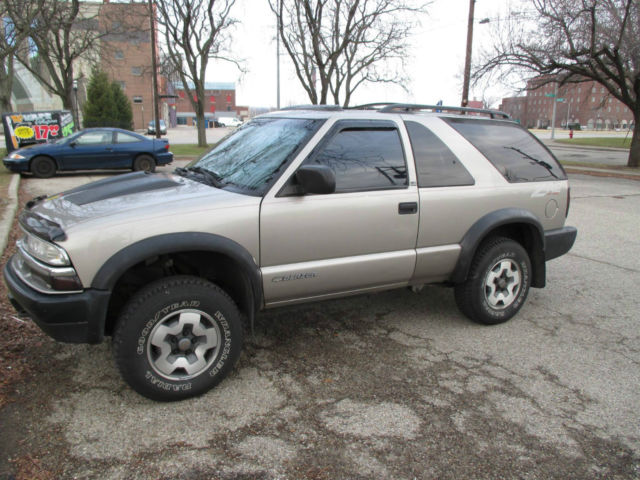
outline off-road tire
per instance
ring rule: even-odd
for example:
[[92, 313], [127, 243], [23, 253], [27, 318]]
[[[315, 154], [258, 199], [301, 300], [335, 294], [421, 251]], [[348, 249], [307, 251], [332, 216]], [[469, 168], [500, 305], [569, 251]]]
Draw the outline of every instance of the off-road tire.
[[455, 299], [460, 311], [470, 319], [479, 323], [490, 325], [499, 324], [507, 321], [515, 315], [524, 304], [529, 291], [531, 279], [531, 262], [525, 249], [518, 243], [510, 239], [502, 237], [493, 237], [482, 243], [475, 255], [466, 281], [455, 286]]
[[140, 394], [153, 400], [168, 401], [181, 400], [204, 393], [216, 385], [232, 370], [240, 355], [243, 341], [243, 329], [239, 311], [232, 299], [221, 289], [211, 282], [192, 276], [172, 276], [154, 281], [135, 294], [123, 309], [113, 336], [114, 357], [118, 368], [125, 381]]
[[38, 178], [49, 178], [55, 175], [57, 167], [53, 159], [49, 157], [43, 156], [38, 156], [33, 158], [30, 165], [30, 170], [33, 175]]
[[156, 167], [155, 160], [151, 156], [147, 155], [140, 155], [136, 157], [133, 163], [133, 171], [143, 171], [154, 172]]

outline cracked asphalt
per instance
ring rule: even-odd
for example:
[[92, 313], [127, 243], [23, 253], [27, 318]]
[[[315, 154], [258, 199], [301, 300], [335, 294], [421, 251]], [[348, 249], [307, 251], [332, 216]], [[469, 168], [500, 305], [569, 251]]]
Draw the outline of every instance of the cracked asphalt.
[[[629, 479], [640, 478], [640, 351], [638, 286], [640, 279], [640, 182], [577, 175], [571, 176], [572, 200], [568, 224], [579, 227], [577, 243], [569, 254], [548, 263], [547, 288], [532, 290], [522, 312], [507, 324], [489, 327], [472, 324], [457, 311], [451, 290], [433, 285], [416, 294], [402, 290], [269, 311], [258, 316], [255, 337], [249, 337], [236, 370], [216, 388], [200, 398], [169, 404], [155, 403], [137, 395], [122, 382], [114, 366], [108, 342], [98, 346], [66, 345], [47, 340], [28, 351], [36, 368], [18, 388], [14, 400], [0, 410], [0, 478], [129, 479], [448, 479]], [[21, 189], [31, 196], [56, 191], [88, 180], [84, 175], [68, 175], [46, 182], [24, 178]], [[24, 476], [25, 460], [37, 466]]]

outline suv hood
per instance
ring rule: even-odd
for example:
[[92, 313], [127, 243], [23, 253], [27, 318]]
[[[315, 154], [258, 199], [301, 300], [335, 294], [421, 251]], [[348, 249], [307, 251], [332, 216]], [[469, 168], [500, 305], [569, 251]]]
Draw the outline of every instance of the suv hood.
[[85, 222], [105, 220], [109, 217], [116, 217], [121, 220], [127, 217], [142, 219], [150, 216], [169, 215], [177, 211], [198, 209], [205, 210], [244, 204], [249, 200], [255, 198], [215, 188], [177, 175], [140, 172], [136, 172], [94, 182], [48, 197], [39, 197], [26, 204], [28, 211], [58, 225], [65, 232]]

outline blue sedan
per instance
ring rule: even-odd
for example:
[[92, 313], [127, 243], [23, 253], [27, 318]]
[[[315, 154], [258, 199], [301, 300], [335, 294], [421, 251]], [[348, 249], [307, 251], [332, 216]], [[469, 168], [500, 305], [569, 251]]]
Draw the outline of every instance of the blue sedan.
[[59, 171], [97, 169], [128, 169], [148, 171], [154, 171], [157, 165], [165, 165], [173, 162], [173, 155], [169, 150], [169, 145], [167, 139], [149, 139], [133, 132], [114, 128], [94, 128], [81, 131], [52, 143], [39, 144], [16, 150], [2, 160], [6, 168], [14, 172], [30, 172], [35, 176], [41, 178], [49, 178]]

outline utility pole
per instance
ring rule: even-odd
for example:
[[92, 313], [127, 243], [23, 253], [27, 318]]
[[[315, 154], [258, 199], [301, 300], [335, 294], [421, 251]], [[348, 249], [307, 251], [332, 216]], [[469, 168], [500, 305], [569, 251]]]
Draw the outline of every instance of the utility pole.
[[156, 138], [161, 138], [160, 129], [159, 117], [158, 96], [157, 69], [156, 33], [155, 24], [155, 11], [153, 3], [153, 0], [149, 0], [151, 36], [152, 58], [152, 78], [153, 94], [153, 113], [155, 128], [155, 134]]
[[277, 109], [280, 110], [280, 43], [279, 38], [280, 34], [279, 29], [280, 23], [279, 16], [276, 16], [277, 22], [276, 41], [277, 39]]
[[469, 11], [468, 24], [467, 37], [466, 52], [464, 72], [463, 87], [461, 107], [466, 107], [468, 104], [469, 88], [470, 80], [471, 60], [472, 50], [473, 32], [474, 14], [475, 0], [469, 0]]

